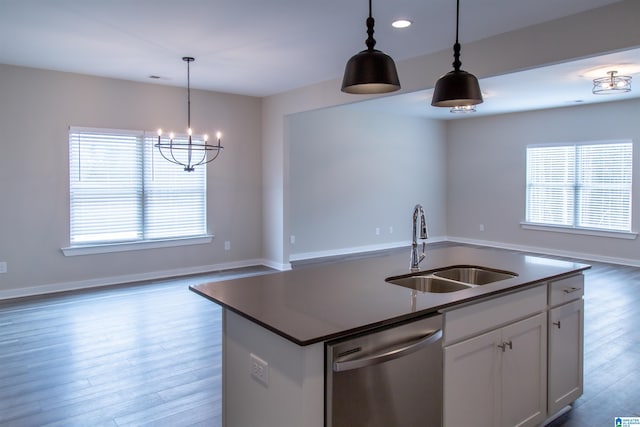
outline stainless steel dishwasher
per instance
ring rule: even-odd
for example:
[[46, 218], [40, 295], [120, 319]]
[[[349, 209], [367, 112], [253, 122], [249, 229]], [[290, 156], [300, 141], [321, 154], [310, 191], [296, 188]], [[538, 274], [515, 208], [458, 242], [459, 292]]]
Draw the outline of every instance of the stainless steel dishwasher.
[[430, 317], [397, 326], [327, 343], [326, 347], [325, 392], [325, 423], [327, 427], [440, 427], [442, 423], [442, 353], [442, 315], [435, 315]]

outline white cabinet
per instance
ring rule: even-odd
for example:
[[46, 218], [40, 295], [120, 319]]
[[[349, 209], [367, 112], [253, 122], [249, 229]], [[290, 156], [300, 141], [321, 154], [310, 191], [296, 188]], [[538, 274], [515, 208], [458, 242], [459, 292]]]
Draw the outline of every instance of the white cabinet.
[[516, 323], [503, 328], [503, 342], [500, 353], [502, 360], [501, 368], [502, 416], [500, 425], [505, 427], [518, 426], [533, 426], [538, 424], [546, 418], [547, 372], [547, 320], [545, 314], [540, 314], [530, 318]]
[[491, 427], [498, 426], [497, 413], [499, 409], [498, 403], [500, 398], [499, 385], [500, 355], [496, 350], [501, 343], [502, 332], [498, 330], [481, 335], [444, 348], [444, 392], [443, 399], [444, 403], [443, 422], [444, 426], [460, 426]]
[[470, 425], [475, 427], [516, 426], [534, 426], [546, 419], [547, 339], [546, 313], [541, 313], [528, 318], [446, 347], [444, 351], [444, 425], [448, 427]]
[[[561, 305], [550, 308], [548, 325], [549, 345], [548, 396], [548, 411], [551, 416], [581, 396], [583, 391], [583, 324], [584, 302], [582, 298], [583, 290], [583, 275], [550, 283], [550, 304], [563, 303]], [[567, 303], [566, 300], [574, 300]], [[559, 298], [554, 298], [555, 294]]]

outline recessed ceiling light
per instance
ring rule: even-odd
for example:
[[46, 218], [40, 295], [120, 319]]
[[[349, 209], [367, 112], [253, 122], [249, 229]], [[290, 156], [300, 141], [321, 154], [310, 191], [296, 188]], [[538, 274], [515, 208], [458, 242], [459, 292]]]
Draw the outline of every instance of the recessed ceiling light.
[[395, 28], [406, 28], [412, 25], [412, 21], [405, 19], [398, 19], [392, 23], [392, 26]]

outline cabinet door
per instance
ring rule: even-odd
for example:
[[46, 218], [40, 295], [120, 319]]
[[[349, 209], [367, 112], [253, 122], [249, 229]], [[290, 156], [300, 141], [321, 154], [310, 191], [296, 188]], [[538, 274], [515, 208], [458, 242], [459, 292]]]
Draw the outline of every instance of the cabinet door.
[[500, 376], [498, 346], [501, 342], [501, 331], [493, 331], [444, 348], [444, 399], [443, 426], [450, 427], [472, 426], [477, 427], [495, 427], [499, 421], [497, 417], [498, 412], [499, 394], [498, 385]]
[[502, 419], [501, 426], [507, 427], [520, 426], [536, 426], [546, 418], [547, 392], [547, 317], [545, 312], [524, 320], [502, 328], [502, 375], [501, 379], [502, 403], [501, 413]]
[[583, 313], [584, 303], [581, 299], [550, 310], [549, 317], [549, 376], [548, 399], [549, 415], [552, 415], [581, 396], [583, 391]]

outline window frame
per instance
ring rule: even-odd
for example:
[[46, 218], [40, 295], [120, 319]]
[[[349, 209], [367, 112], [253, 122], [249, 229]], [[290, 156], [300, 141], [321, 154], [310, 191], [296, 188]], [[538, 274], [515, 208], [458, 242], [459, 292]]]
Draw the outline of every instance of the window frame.
[[[187, 174], [179, 166], [171, 164], [161, 157], [153, 145], [158, 133], [147, 131], [81, 127], [70, 126], [68, 131], [69, 175], [68, 191], [69, 203], [69, 246], [61, 249], [65, 256], [70, 256], [146, 249], [211, 243], [214, 236], [208, 232], [209, 228], [207, 210], [207, 178], [206, 167], [197, 173], [203, 178], [195, 187], [202, 189], [195, 194], [200, 194], [196, 200], [202, 197], [198, 203], [200, 210], [197, 221], [204, 232], [185, 235], [161, 236], [150, 238], [144, 234], [149, 225], [144, 223], [148, 221], [149, 210], [153, 207], [148, 201], [150, 187], [157, 187], [156, 178], [160, 172], [161, 167], [174, 173], [168, 166], [175, 169], [181, 174]], [[72, 228], [74, 203], [73, 198], [74, 173], [79, 173], [79, 167], [74, 166], [74, 161], [72, 153], [75, 135], [84, 133], [89, 134], [135, 137], [136, 141], [135, 151], [139, 150], [141, 154], [134, 164], [138, 171], [133, 173], [140, 176], [140, 182], [137, 187], [136, 205], [140, 205], [138, 215], [139, 220], [135, 221], [138, 238], [87, 241], [86, 243], [72, 242]], [[174, 192], [179, 189], [176, 185]], [[161, 198], [157, 200], [168, 200]]]
[[[627, 239], [635, 239], [638, 233], [634, 231], [633, 210], [633, 142], [631, 139], [621, 139], [619, 140], [587, 141], [564, 143], [560, 142], [554, 143], [530, 144], [526, 146], [525, 155], [525, 207], [524, 211], [525, 219], [520, 224], [523, 229], [586, 235]], [[576, 154], [575, 156], [573, 176], [574, 176], [573, 182], [570, 187], [574, 205], [572, 223], [571, 225], [535, 222], [529, 220], [530, 216], [529, 206], [530, 200], [529, 192], [531, 187], [529, 180], [529, 149], [535, 148], [556, 147], [573, 147], [577, 150], [578, 146], [602, 146], [611, 144], [630, 144], [631, 148], [631, 161], [629, 190], [629, 206], [628, 204], [630, 226], [628, 230], [588, 227], [578, 225], [577, 222], [583, 213], [579, 212], [579, 191], [581, 184], [578, 177], [584, 172], [580, 170]]]

